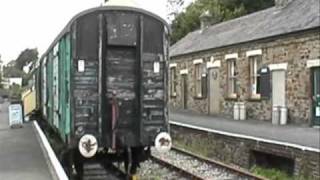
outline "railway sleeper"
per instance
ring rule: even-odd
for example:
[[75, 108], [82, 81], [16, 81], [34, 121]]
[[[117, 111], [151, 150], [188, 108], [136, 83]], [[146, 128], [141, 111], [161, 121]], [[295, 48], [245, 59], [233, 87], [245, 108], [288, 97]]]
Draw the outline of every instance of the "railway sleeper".
[[62, 164], [67, 174], [71, 180], [82, 180], [86, 175], [85, 167], [91, 164], [99, 164], [106, 169], [110, 169], [110, 168], [114, 169], [113, 164], [115, 162], [124, 162], [124, 173], [128, 179], [135, 179], [136, 174], [137, 170], [140, 166], [139, 163], [146, 160], [150, 157], [150, 148], [145, 149], [140, 147], [136, 147], [132, 148], [126, 148], [124, 152], [110, 154], [106, 152], [108, 151], [103, 151], [99, 153], [95, 156], [91, 158], [84, 158], [80, 153], [78, 149], [72, 149], [65, 151], [60, 155]]

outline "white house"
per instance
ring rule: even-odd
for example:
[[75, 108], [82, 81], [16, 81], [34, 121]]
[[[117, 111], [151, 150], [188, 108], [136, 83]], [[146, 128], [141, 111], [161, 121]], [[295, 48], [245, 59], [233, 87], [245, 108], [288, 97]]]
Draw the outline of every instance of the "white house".
[[22, 84], [22, 78], [20, 77], [11, 77], [13, 78], [8, 78], [9, 80], [9, 84], [10, 86], [14, 84], [21, 86]]
[[21, 86], [22, 86], [22, 78], [20, 77], [16, 77], [8, 78], [4, 77], [3, 76], [2, 83], [4, 89], [9, 89], [11, 85], [12, 86], [14, 84]]

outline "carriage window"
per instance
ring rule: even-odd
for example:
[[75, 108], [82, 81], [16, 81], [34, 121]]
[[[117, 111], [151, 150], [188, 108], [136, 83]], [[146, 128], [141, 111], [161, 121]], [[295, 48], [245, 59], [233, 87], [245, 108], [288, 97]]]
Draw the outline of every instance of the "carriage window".
[[164, 28], [162, 24], [162, 23], [157, 20], [153, 19], [149, 17], [144, 16], [143, 23], [143, 51], [145, 52], [157, 54], [162, 54], [163, 52], [163, 46]]
[[98, 20], [97, 15], [88, 15], [81, 18], [77, 21], [77, 55], [79, 59], [89, 59], [94, 58], [92, 59], [97, 59], [98, 55]]
[[133, 14], [129, 13], [121, 13], [123, 14], [115, 13], [111, 13], [106, 16], [107, 26], [108, 45], [118, 45], [135, 46], [137, 43], [137, 16]]

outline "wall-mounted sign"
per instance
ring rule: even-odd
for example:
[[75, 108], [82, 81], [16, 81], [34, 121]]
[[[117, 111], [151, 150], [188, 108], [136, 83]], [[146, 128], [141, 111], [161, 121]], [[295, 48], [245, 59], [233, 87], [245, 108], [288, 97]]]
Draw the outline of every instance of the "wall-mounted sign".
[[159, 73], [160, 71], [160, 64], [157, 60], [155, 63], [154, 61], [154, 73]]
[[84, 72], [85, 70], [85, 61], [83, 60], [78, 60], [78, 72]]
[[261, 71], [261, 73], [267, 73], [268, 71], [268, 69], [266, 68], [262, 68]]

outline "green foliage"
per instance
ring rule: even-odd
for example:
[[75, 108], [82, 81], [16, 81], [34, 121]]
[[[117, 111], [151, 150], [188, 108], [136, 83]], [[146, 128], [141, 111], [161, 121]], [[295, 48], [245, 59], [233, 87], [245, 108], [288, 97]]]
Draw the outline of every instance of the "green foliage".
[[254, 166], [251, 168], [251, 172], [253, 172], [253, 173], [267, 178], [271, 180], [288, 180], [293, 178], [291, 177], [290, 177], [284, 172], [274, 169], [269, 169], [256, 166]]
[[9, 90], [5, 89], [1, 89], [0, 87], [0, 96], [5, 96], [9, 97]]
[[16, 60], [13, 60], [11, 61], [7, 64], [8, 65], [3, 67], [3, 76], [8, 78], [13, 77], [21, 77], [23, 78], [22, 85], [26, 85], [27, 83], [28, 78], [30, 78], [30, 75], [26, 74], [23, 70], [23, 67], [29, 64], [30, 63], [35, 62], [38, 58], [38, 52], [36, 48], [34, 49], [26, 49], [20, 53], [20, 54]]
[[274, 4], [273, 0], [257, 0], [253, 2], [252, 0], [198, 0], [192, 3], [187, 7], [185, 12], [182, 12], [176, 16], [176, 18], [172, 22], [172, 26], [171, 43], [175, 43], [190, 32], [195, 31], [193, 30], [199, 29], [200, 25], [200, 20], [199, 18], [202, 13], [208, 10], [212, 16], [212, 20], [219, 22], [226, 21], [250, 13], [272, 6]]
[[22, 91], [21, 87], [18, 85], [14, 84], [10, 86], [10, 89], [9, 96], [12, 98], [20, 99]]
[[31, 62], [33, 62], [37, 60], [38, 58], [38, 51], [35, 47], [34, 49], [26, 49], [20, 53], [20, 54], [16, 60], [15, 63], [15, 67], [20, 70], [23, 70], [23, 67]]
[[296, 177], [293, 177], [289, 175], [285, 172], [277, 169], [270, 169], [257, 166], [253, 166], [250, 171], [255, 174], [265, 177], [271, 180], [308, 180], [313, 178], [304, 177], [300, 176]]
[[22, 70], [18, 69], [14, 66], [11, 66], [7, 67], [3, 67], [3, 73], [4, 77], [25, 77], [26, 73], [25, 74]]
[[177, 15], [178, 15], [180, 10], [184, 3], [184, 0], [167, 0], [167, 10], [169, 11], [168, 16], [168, 17], [170, 20], [172, 16], [174, 20], [175, 19]]

